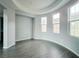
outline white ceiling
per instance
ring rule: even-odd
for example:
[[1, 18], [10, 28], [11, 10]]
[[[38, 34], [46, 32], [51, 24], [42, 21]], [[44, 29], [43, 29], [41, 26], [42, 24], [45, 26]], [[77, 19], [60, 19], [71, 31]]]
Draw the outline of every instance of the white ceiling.
[[1, 5], [2, 4], [6, 6], [4, 7], [10, 7], [16, 10], [16, 12], [19, 11], [20, 13], [20, 10], [22, 14], [22, 12], [30, 15], [39, 15], [48, 13], [53, 11], [63, 6], [70, 1], [73, 1], [71, 0], [0, 0]]
[[16, 2], [17, 2], [22, 6], [33, 10], [37, 10], [42, 9], [46, 7], [51, 4], [51, 3], [55, 1], [56, 0], [16, 0]]
[[71, 0], [12, 0], [15, 5], [21, 10], [25, 12], [32, 13], [30, 14], [38, 15], [48, 13], [53, 11], [61, 7], [70, 1]]

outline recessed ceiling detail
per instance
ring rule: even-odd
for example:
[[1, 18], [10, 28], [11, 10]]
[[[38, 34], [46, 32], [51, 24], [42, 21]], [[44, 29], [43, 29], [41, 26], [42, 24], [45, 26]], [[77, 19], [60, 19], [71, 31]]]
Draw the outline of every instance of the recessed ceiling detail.
[[36, 15], [48, 13], [53, 11], [61, 7], [65, 4], [69, 2], [71, 0], [12, 0], [17, 7], [21, 10], [25, 12], [26, 12]]

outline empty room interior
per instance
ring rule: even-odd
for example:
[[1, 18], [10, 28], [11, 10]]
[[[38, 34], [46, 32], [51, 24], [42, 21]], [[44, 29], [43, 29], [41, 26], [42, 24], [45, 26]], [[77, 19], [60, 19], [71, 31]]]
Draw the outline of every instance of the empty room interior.
[[79, 58], [79, 0], [0, 0], [0, 58]]

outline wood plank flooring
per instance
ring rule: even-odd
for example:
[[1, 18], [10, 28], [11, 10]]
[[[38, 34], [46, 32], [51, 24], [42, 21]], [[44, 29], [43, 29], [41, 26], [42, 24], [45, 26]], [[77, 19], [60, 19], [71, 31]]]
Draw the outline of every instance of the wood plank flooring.
[[16, 45], [6, 50], [4, 50], [0, 48], [0, 58], [78, 58], [78, 56], [77, 56], [73, 53], [67, 49], [57, 44], [51, 42], [40, 40], [25, 40], [27, 41], [17, 42]]

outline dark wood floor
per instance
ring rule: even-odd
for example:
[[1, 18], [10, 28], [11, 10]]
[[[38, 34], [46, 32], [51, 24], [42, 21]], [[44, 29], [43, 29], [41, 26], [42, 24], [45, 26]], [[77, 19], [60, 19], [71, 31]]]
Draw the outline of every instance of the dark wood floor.
[[0, 48], [0, 58], [78, 58], [78, 56], [77, 56], [73, 53], [67, 49], [57, 44], [50, 42], [39, 40], [25, 40], [27, 41], [17, 42], [16, 46], [10, 48], [6, 50], [4, 50]]

